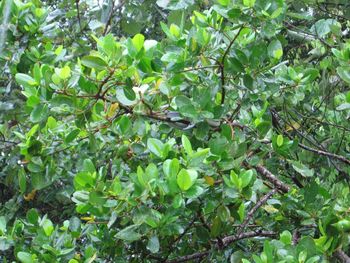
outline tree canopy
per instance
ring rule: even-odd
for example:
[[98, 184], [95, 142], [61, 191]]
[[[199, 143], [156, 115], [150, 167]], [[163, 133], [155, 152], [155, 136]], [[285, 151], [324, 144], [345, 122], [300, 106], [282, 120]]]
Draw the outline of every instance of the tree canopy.
[[187, 262], [280, 263], [350, 262], [350, 17], [350, 2], [346, 0], [21, 0], [2, 0], [0, 8], [0, 261], [29, 263], [42, 262], [90, 263], [95, 262]]

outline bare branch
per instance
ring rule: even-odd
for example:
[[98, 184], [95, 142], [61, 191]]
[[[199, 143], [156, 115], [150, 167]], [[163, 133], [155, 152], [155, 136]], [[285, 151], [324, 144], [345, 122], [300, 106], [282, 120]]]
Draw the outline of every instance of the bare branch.
[[225, 95], [226, 91], [224, 85], [225, 87], [225, 77], [224, 73], [225, 69], [225, 60], [228, 53], [234, 43], [238, 37], [244, 27], [244, 24], [242, 24], [239, 28], [238, 32], [237, 33], [231, 41], [225, 51], [221, 59], [221, 61], [219, 65], [221, 74], [221, 92], [222, 90], [221, 104], [223, 104], [225, 100]]
[[238, 234], [242, 233], [248, 224], [250, 220], [251, 220], [255, 213], [262, 205], [266, 203], [268, 199], [274, 195], [277, 191], [277, 188], [274, 189], [266, 194], [258, 200], [258, 201], [255, 205], [248, 213], [245, 219], [240, 227], [237, 232]]
[[253, 167], [257, 170], [257, 172], [260, 174], [266, 179], [274, 185], [274, 186], [280, 190], [285, 193], [289, 192], [290, 188], [290, 187], [281, 181], [274, 175], [262, 165], [257, 165]]
[[337, 258], [343, 263], [350, 263], [350, 258], [345, 252], [340, 249], [338, 249], [333, 255]]
[[[257, 230], [259, 231], [251, 231], [239, 234], [240, 235], [234, 235], [228, 236], [222, 239], [223, 245], [223, 247], [226, 247], [232, 243], [243, 239], [255, 237], [272, 237], [276, 236], [276, 233], [271, 231], [261, 231]], [[176, 263], [185, 262], [196, 259], [200, 259], [208, 255], [210, 252], [208, 249], [207, 251], [199, 252], [193, 254], [180, 257], [170, 260], [166, 261], [166, 263]], [[220, 249], [217, 246], [216, 249]]]

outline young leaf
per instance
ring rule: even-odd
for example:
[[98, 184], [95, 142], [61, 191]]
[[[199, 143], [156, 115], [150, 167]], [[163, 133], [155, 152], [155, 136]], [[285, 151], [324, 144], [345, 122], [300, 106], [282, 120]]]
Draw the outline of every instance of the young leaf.
[[183, 134], [182, 137], [182, 146], [183, 146], [185, 150], [188, 155], [192, 155], [193, 151], [192, 148], [191, 143], [187, 137], [187, 136]]
[[278, 147], [281, 147], [283, 144], [283, 135], [278, 135], [277, 138], [276, 142]]
[[185, 191], [189, 189], [195, 182], [198, 176], [197, 171], [196, 171], [192, 169], [185, 170], [187, 169], [182, 169], [177, 176], [177, 183], [181, 190]]

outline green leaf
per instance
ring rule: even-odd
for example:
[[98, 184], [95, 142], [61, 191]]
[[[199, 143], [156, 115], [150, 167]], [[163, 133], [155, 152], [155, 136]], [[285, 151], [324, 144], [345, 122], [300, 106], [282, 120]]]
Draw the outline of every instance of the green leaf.
[[240, 174], [241, 186], [243, 188], [247, 186], [248, 186], [251, 181], [253, 177], [253, 172], [252, 170], [248, 170], [246, 171], [242, 174]]
[[0, 216], [0, 236], [1, 236], [5, 235], [6, 231], [6, 224], [7, 226], [6, 218], [4, 216]]
[[47, 236], [50, 236], [54, 230], [54, 227], [51, 221], [52, 220], [46, 219], [44, 219], [42, 223], [41, 221], [41, 225], [44, 231]]
[[162, 159], [165, 159], [168, 154], [168, 152], [165, 146], [160, 140], [153, 138], [149, 138], [147, 141], [147, 146], [150, 151], [157, 156]]
[[25, 193], [27, 185], [26, 176], [26, 174], [24, 168], [21, 168], [18, 173], [18, 179], [20, 190], [22, 194]]
[[276, 143], [277, 141], [277, 146], [280, 147], [283, 145], [283, 135], [278, 135], [277, 138]]
[[314, 170], [312, 169], [310, 169], [305, 165], [299, 162], [295, 161], [292, 162], [292, 168], [293, 166], [294, 170], [301, 174], [302, 176], [307, 177], [312, 177], [314, 174]]
[[178, 110], [183, 116], [187, 117], [194, 118], [197, 116], [197, 112], [191, 101], [188, 97], [182, 95], [175, 97], [175, 102], [178, 108]]
[[101, 70], [105, 69], [108, 65], [102, 58], [95, 56], [90, 55], [83, 57], [81, 61], [82, 64], [87, 67], [92, 68], [99, 70]]
[[149, 240], [147, 244], [147, 249], [152, 253], [156, 253], [158, 252], [160, 247], [159, 240], [157, 236], [152, 236]]
[[219, 216], [216, 216], [213, 221], [212, 226], [211, 224], [210, 235], [213, 237], [217, 237], [220, 233], [222, 229], [222, 222]]
[[144, 39], [145, 39], [143, 35], [141, 34], [137, 34], [133, 37], [132, 42], [138, 53], [141, 50], [144, 44]]
[[219, 4], [223, 6], [227, 6], [230, 2], [230, 0], [217, 0]]
[[90, 191], [89, 198], [89, 203], [95, 206], [103, 206], [106, 202], [106, 197], [103, 195], [104, 194], [98, 191], [92, 191], [91, 193]]
[[111, 185], [110, 190], [114, 195], [118, 195], [122, 190], [122, 189], [119, 177], [115, 177]]
[[90, 160], [92, 159], [85, 159], [83, 162], [83, 167], [84, 171], [88, 172], [93, 173], [97, 170], [96, 169], [92, 161]]
[[17, 255], [18, 259], [23, 263], [33, 263], [37, 261], [35, 260], [34, 260], [31, 254], [26, 252], [21, 252], [23, 251], [17, 253]]
[[64, 66], [63, 68], [59, 69], [58, 68], [56, 74], [62, 79], [64, 80], [69, 78], [71, 75], [71, 71], [69, 66]]
[[179, 168], [180, 167], [178, 159], [175, 158], [171, 160], [167, 159], [163, 164], [163, 168], [164, 174], [168, 177], [173, 178], [178, 174]]
[[94, 178], [91, 174], [92, 173], [86, 172], [80, 172], [75, 176], [74, 181], [74, 185], [76, 189], [83, 189], [87, 187], [91, 187], [94, 186], [95, 179]]
[[136, 95], [133, 89], [131, 88], [133, 87], [130, 87], [124, 86], [123, 89], [124, 94], [127, 99], [131, 101], [132, 101], [136, 99]]
[[119, 239], [130, 242], [138, 240], [141, 238], [141, 235], [135, 231], [138, 227], [138, 225], [130, 225], [117, 233], [115, 237], [118, 239]]
[[256, 0], [243, 0], [243, 2], [244, 6], [252, 8], [250, 7], [253, 7], [255, 4]]
[[189, 189], [194, 183], [197, 178], [198, 175], [196, 171], [194, 170], [188, 169], [190, 170], [182, 169], [181, 170], [177, 176], [177, 183], [179, 187], [182, 191], [185, 191]]
[[32, 224], [37, 224], [39, 219], [39, 215], [36, 209], [33, 208], [29, 210], [28, 211], [26, 215], [27, 220]]
[[242, 202], [240, 206], [239, 205], [238, 214], [240, 218], [240, 221], [244, 221], [243, 220], [245, 216], [245, 206], [243, 202]]
[[30, 86], [35, 86], [39, 84], [30, 76], [22, 73], [17, 73], [15, 76], [16, 81], [21, 85], [25, 86], [23, 87]]
[[280, 241], [281, 241], [286, 245], [290, 245], [292, 241], [292, 236], [290, 232], [286, 230], [284, 231], [280, 234]]
[[30, 115], [30, 120], [35, 123], [40, 122], [46, 119], [49, 111], [47, 105], [39, 104], [33, 110]]
[[337, 72], [341, 79], [347, 83], [348, 84], [350, 84], [350, 67], [348, 66], [346, 67], [337, 67]]
[[273, 40], [268, 46], [268, 52], [269, 56], [277, 60], [281, 58], [283, 54], [283, 49], [280, 41], [278, 40]]
[[157, 179], [159, 176], [158, 168], [157, 167], [154, 163], [150, 163], [146, 168], [145, 172], [148, 178], [148, 181], [150, 181], [154, 179]]
[[65, 141], [65, 143], [68, 144], [73, 141], [74, 141], [76, 137], [77, 137], [80, 132], [80, 129], [76, 129], [72, 131], [66, 136]]
[[349, 232], [350, 230], [350, 220], [344, 219], [341, 220], [336, 223], [332, 224], [335, 227], [340, 231], [345, 232]]
[[187, 137], [187, 136], [183, 134], [181, 138], [182, 138], [182, 145], [184, 148], [187, 154], [191, 156], [193, 152], [192, 148], [191, 143]]
[[348, 110], [350, 109], [350, 103], [344, 103], [340, 105], [335, 109], [339, 111]]

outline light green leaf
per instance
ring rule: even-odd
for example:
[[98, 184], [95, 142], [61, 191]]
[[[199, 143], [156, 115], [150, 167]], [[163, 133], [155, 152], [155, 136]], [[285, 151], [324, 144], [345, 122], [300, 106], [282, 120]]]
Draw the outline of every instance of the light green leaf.
[[251, 181], [253, 177], [253, 172], [252, 170], [248, 170], [246, 171], [242, 174], [240, 174], [241, 186], [243, 188], [247, 186], [248, 186]]
[[23, 263], [32, 263], [36, 262], [33, 258], [31, 254], [26, 252], [21, 252], [23, 251], [17, 253], [17, 255], [18, 259]]
[[350, 109], [350, 103], [344, 103], [340, 105], [336, 108], [338, 111], [346, 110]]
[[192, 148], [191, 143], [187, 137], [187, 136], [183, 134], [182, 137], [182, 146], [183, 146], [185, 150], [188, 155], [192, 155], [193, 151]]
[[138, 53], [141, 50], [144, 44], [145, 37], [141, 34], [137, 34], [133, 37], [132, 42]]
[[292, 162], [292, 168], [293, 166], [294, 170], [301, 174], [302, 176], [307, 177], [312, 177], [314, 174], [314, 170], [312, 169], [310, 169], [305, 165], [299, 162], [295, 161]]
[[4, 235], [5, 232], [6, 234], [6, 224], [7, 226], [6, 218], [4, 216], [0, 216], [0, 236]]
[[47, 236], [50, 236], [54, 230], [54, 227], [51, 221], [52, 220], [46, 219], [45, 218], [43, 222], [41, 222], [41, 225], [44, 231]]
[[174, 178], [177, 174], [179, 170], [179, 166], [180, 167], [178, 159], [175, 158], [171, 160], [167, 159], [163, 164], [163, 171], [166, 176], [170, 178]]
[[150, 151], [157, 156], [162, 159], [165, 159], [168, 153], [164, 144], [160, 140], [153, 138], [149, 138], [147, 141], [147, 146]]
[[274, 40], [269, 44], [268, 48], [268, 52], [269, 56], [276, 59], [280, 59], [282, 57], [283, 53], [283, 49], [280, 41], [278, 40]]
[[350, 67], [337, 67], [337, 72], [341, 79], [347, 83], [350, 84]]
[[152, 253], [156, 253], [158, 252], [160, 247], [159, 240], [157, 236], [152, 236], [149, 240], [147, 244], [147, 249]]
[[69, 78], [71, 75], [71, 71], [69, 66], [64, 66], [63, 68], [59, 69], [58, 69], [55, 71], [58, 76], [62, 79], [64, 80]]
[[187, 170], [185, 169], [181, 169], [181, 170], [177, 176], [177, 183], [179, 187], [182, 191], [185, 191], [189, 189], [194, 183], [198, 176], [196, 171], [191, 169]]
[[39, 84], [30, 76], [22, 73], [17, 73], [15, 76], [16, 81], [21, 85], [25, 86], [23, 87], [30, 86], [35, 86]]
[[256, 0], [243, 0], [243, 2], [244, 6], [252, 8], [250, 7], [253, 7], [255, 4]]
[[284, 135], [278, 135], [277, 138], [276, 143], [277, 141], [277, 146], [280, 147], [283, 145], [283, 139], [284, 141], [283, 136]]

